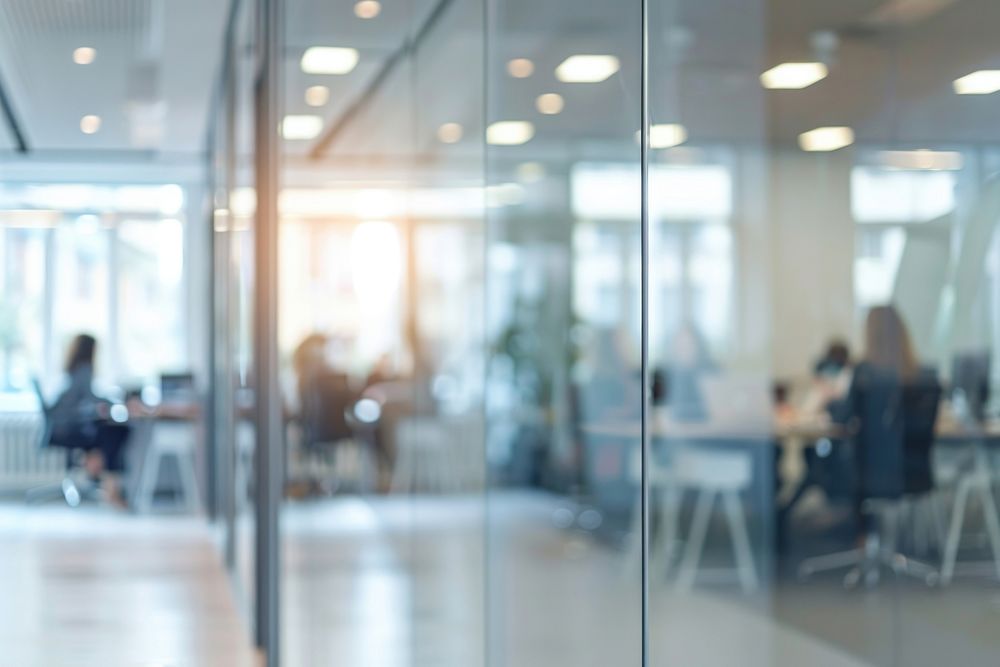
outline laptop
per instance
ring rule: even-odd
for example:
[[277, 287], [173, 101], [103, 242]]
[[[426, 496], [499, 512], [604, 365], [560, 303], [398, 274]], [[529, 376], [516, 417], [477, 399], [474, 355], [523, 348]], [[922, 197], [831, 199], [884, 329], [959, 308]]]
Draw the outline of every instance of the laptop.
[[700, 381], [701, 394], [708, 413], [708, 421], [717, 426], [735, 427], [738, 431], [767, 432], [773, 431], [774, 419], [771, 384], [766, 376], [758, 375], [719, 374], [704, 376]]

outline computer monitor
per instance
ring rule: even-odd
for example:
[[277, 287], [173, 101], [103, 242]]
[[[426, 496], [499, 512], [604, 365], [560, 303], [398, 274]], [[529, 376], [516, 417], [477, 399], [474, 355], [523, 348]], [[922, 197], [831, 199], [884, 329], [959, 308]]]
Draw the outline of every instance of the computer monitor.
[[196, 397], [194, 378], [193, 374], [189, 372], [182, 373], [167, 373], [161, 374], [161, 395], [160, 399], [162, 404], [176, 405], [181, 404], [189, 404], [195, 401]]
[[988, 350], [956, 354], [953, 358], [951, 389], [953, 401], [964, 400], [968, 415], [981, 422], [985, 417], [985, 409], [989, 400], [990, 386], [991, 356]]

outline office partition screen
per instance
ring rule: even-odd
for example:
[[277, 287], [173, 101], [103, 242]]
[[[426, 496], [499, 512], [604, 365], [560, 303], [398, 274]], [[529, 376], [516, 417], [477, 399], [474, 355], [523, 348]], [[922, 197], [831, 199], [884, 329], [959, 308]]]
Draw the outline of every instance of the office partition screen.
[[[1000, 55], [992, 38], [1000, 10], [987, 0], [828, 2], [817, 0], [635, 0], [630, 2], [493, 0], [285, 1], [283, 5], [277, 261], [277, 332], [284, 498], [280, 514], [282, 658], [285, 664], [480, 665], [881, 665], [994, 664], [1000, 532], [994, 486], [1000, 411], [989, 389], [999, 375], [993, 350], [1000, 336], [995, 180]], [[226, 335], [236, 341], [240, 317], [239, 272], [232, 268]], [[250, 195], [230, 187], [226, 209], [234, 221]], [[230, 261], [237, 267], [238, 226], [228, 226]]]

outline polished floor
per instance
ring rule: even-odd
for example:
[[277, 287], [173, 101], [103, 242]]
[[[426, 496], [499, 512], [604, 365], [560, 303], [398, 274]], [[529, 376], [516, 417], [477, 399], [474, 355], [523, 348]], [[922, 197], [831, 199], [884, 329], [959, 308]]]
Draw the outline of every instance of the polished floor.
[[172, 517], [142, 518], [101, 507], [68, 508], [56, 505], [29, 508], [19, 503], [0, 505], [0, 574], [3, 584], [0, 605], [0, 665], [14, 667], [100, 666], [105, 667], [248, 667], [260, 665], [254, 655], [208, 527], [200, 519]]
[[[487, 502], [481, 497], [357, 498], [288, 503], [284, 509], [284, 664], [293, 667], [323, 665], [378, 667], [473, 667], [486, 664], [520, 667], [590, 667], [638, 664], [640, 592], [619, 551], [583, 533], [557, 527], [553, 521], [560, 499], [534, 494], [492, 494]], [[99, 508], [28, 507], [0, 504], [0, 563], [5, 595], [0, 598], [0, 664], [19, 667], [85, 665], [117, 667], [258, 666], [211, 533], [201, 520], [171, 517], [143, 518]], [[653, 586], [649, 609], [651, 665], [818, 667], [997, 665], [1000, 648], [1000, 585], [991, 578], [965, 578], [942, 590], [891, 581], [873, 591], [844, 591], [834, 576], [803, 583], [781, 578], [749, 596], [730, 584], [703, 584], [684, 594], [661, 582]]]
[[[622, 553], [584, 534], [557, 528], [551, 521], [559, 499], [530, 494], [494, 495], [485, 504], [481, 498], [342, 499], [291, 504], [285, 508], [285, 658], [288, 665], [336, 664], [387, 667], [422, 665], [465, 667], [486, 664], [526, 667], [566, 667], [638, 664], [640, 599], [637, 578], [624, 567]], [[748, 597], [729, 585], [704, 585], [682, 595], [666, 584], [654, 587], [650, 601], [651, 665], [856, 667], [864, 665], [940, 665], [943, 650], [962, 665], [994, 665], [1000, 652], [1000, 639], [982, 631], [986, 627], [1000, 628], [992, 594], [965, 584], [942, 591], [906, 590], [893, 585], [874, 592], [844, 592], [835, 581], [821, 580], [804, 585], [778, 583]]]

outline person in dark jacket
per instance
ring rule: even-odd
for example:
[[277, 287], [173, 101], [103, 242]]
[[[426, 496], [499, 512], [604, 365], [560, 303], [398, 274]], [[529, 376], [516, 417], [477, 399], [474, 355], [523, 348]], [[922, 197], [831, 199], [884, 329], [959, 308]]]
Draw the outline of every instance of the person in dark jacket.
[[[936, 371], [919, 365], [905, 322], [893, 305], [873, 307], [866, 318], [864, 356], [854, 370], [849, 390], [842, 399], [831, 402], [828, 407], [832, 420], [845, 425], [851, 433], [865, 435], [856, 439], [854, 457], [858, 488], [868, 497], [896, 497], [904, 492], [923, 491], [931, 487], [929, 456], [929, 447], [911, 447], [906, 445], [911, 436], [907, 431], [908, 425], [893, 417], [901, 408], [905, 391], [939, 388]], [[920, 415], [922, 421], [933, 423], [936, 414]], [[913, 460], [918, 456], [925, 460]]]
[[51, 421], [51, 445], [84, 452], [84, 468], [92, 480], [102, 483], [110, 500], [116, 504], [122, 504], [118, 480], [124, 468], [124, 449], [129, 433], [129, 427], [110, 418], [110, 402], [97, 396], [92, 388], [97, 343], [95, 337], [81, 333], [72, 340], [66, 362], [65, 371], [69, 379], [69, 385], [58, 398], [50, 410], [49, 417]]

